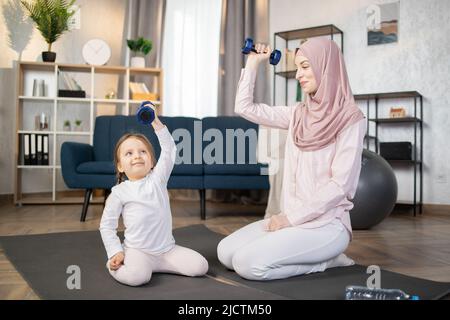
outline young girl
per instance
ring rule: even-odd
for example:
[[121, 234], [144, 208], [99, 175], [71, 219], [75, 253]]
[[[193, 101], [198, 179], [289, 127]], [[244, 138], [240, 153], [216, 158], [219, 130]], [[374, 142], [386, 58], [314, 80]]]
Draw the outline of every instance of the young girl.
[[[117, 281], [130, 286], [137, 286], [147, 283], [154, 272], [174, 273], [189, 276], [202, 276], [208, 271], [208, 264], [205, 258], [198, 253], [190, 249], [176, 245], [172, 233], [172, 220], [167, 187], [167, 183], [174, 165], [176, 149], [173, 139], [166, 126], [161, 123], [155, 112], [155, 119], [152, 124], [161, 146], [161, 154], [156, 166], [153, 149], [147, 138], [140, 134], [126, 134], [117, 142], [114, 154], [116, 168], [118, 175], [118, 185], [114, 186], [107, 200], [100, 225], [100, 230], [109, 260], [106, 265], [110, 273]], [[123, 247], [116, 233], [119, 217], [122, 213], [125, 230]], [[124, 175], [129, 179], [124, 181]]]

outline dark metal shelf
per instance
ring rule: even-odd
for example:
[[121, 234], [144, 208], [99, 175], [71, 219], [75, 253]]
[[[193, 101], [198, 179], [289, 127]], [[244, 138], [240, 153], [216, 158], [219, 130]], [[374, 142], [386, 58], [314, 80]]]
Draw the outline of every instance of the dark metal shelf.
[[295, 69], [294, 71], [290, 71], [278, 72], [274, 73], [277, 75], [288, 79], [295, 79], [296, 73]]
[[415, 164], [419, 164], [423, 163], [419, 160], [398, 160], [388, 159], [384, 159], [388, 162], [392, 164], [409, 164], [411, 165]]
[[[354, 94], [355, 101], [366, 101], [366, 117], [373, 117], [367, 119], [367, 129], [365, 141], [368, 150], [371, 147], [370, 139], [374, 139], [375, 143], [375, 152], [378, 153], [379, 146], [378, 144], [379, 138], [378, 133], [380, 124], [413, 124], [414, 133], [413, 134], [413, 145], [419, 149], [414, 149], [413, 158], [421, 160], [385, 160], [392, 166], [411, 166], [413, 170], [413, 201], [408, 203], [400, 202], [397, 205], [412, 207], [415, 217], [418, 208], [419, 213], [422, 213], [423, 187], [423, 101], [423, 97], [418, 91], [406, 91], [402, 92], [391, 92], [363, 94]], [[379, 118], [379, 104], [382, 99], [405, 99], [405, 98], [413, 100], [414, 107], [411, 116], [399, 118]], [[369, 125], [369, 122], [375, 123], [375, 132], [374, 136], [369, 136], [369, 129], [374, 127]], [[371, 104], [373, 104], [375, 109], [375, 114], [370, 113]], [[419, 188], [419, 195], [417, 195], [417, 188]]]
[[422, 97], [422, 96], [419, 92], [415, 91], [406, 91], [404, 92], [395, 92], [383, 93], [363, 94], [355, 94], [354, 96], [355, 100], [379, 99], [384, 98], [382, 99], [387, 99], [392, 98], [390, 99], [401, 98], [409, 98]]
[[331, 25], [327, 25], [315, 27], [300, 29], [287, 31], [275, 33], [275, 36], [281, 37], [285, 40], [293, 40], [320, 36], [324, 36], [332, 34], [343, 34], [343, 31], [335, 26], [330, 24]]
[[422, 205], [422, 203], [421, 202], [417, 202], [415, 203], [411, 201], [399, 201], [398, 203], [397, 201], [395, 205], [397, 206], [414, 207], [418, 207]]
[[393, 123], [412, 122], [419, 122], [423, 121], [419, 118], [415, 117], [404, 117], [402, 118], [386, 118], [370, 119], [368, 120], [378, 123]]

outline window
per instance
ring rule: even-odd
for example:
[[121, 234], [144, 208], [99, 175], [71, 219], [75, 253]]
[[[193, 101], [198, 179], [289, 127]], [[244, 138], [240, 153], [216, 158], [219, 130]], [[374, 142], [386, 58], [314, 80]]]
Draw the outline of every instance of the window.
[[200, 118], [217, 115], [219, 54], [220, 38], [221, 0], [168, 0], [166, 6], [163, 47], [162, 64], [164, 72], [164, 115], [171, 116], [187, 116]]

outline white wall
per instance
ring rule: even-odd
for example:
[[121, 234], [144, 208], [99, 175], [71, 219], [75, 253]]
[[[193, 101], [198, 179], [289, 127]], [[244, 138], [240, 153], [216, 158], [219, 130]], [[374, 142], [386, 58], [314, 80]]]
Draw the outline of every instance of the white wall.
[[[276, 32], [330, 24], [334, 24], [344, 32], [344, 55], [353, 92], [358, 93], [390, 92], [415, 90], [421, 93], [424, 97], [424, 203], [450, 204], [450, 149], [447, 144], [450, 134], [449, 124], [450, 96], [449, 90], [450, 86], [450, 26], [449, 22], [450, 0], [401, 0], [399, 19], [399, 42], [391, 44], [367, 46], [366, 15], [365, 10], [371, 4], [387, 3], [391, 1], [355, 0], [277, 0], [270, 3], [270, 31], [272, 35]], [[399, 200], [412, 200], [412, 171], [396, 169], [399, 185]], [[383, 141], [395, 140], [413, 136], [412, 127], [386, 128], [380, 133]], [[390, 105], [410, 105], [406, 99], [399, 101], [390, 101], [386, 107], [387, 111]]]
[[[57, 62], [80, 64], [84, 63], [81, 53], [82, 47], [86, 41], [92, 38], [103, 38], [110, 46], [113, 54], [107, 65], [121, 65], [120, 56], [123, 45], [122, 40], [126, 1], [120, 0], [77, 0], [76, 3], [81, 6], [81, 29], [72, 31], [62, 35], [52, 46], [52, 51], [57, 52]], [[4, 15], [6, 8], [10, 8], [10, 3], [17, 3], [19, 0], [0, 0], [0, 170], [1, 174], [0, 185], [0, 194], [13, 194], [13, 167], [15, 120], [15, 76], [16, 72], [13, 68], [13, 61], [18, 60], [19, 54], [8, 45], [8, 30]], [[47, 46], [40, 34], [34, 27], [31, 31], [29, 42], [26, 30], [18, 33], [16, 40], [26, 44], [22, 53], [22, 61], [38, 61], [42, 51], [47, 51]], [[24, 190], [49, 191], [48, 185], [42, 190], [38, 179], [34, 180], [38, 180], [24, 185]]]

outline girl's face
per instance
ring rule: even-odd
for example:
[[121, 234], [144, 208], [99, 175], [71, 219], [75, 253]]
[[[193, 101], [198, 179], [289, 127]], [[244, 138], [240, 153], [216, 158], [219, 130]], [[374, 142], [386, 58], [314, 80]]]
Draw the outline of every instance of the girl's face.
[[308, 59], [305, 57], [300, 55], [295, 57], [295, 63], [298, 69], [296, 74], [296, 78], [300, 83], [303, 90], [306, 94], [314, 94], [317, 90], [318, 86], [312, 69]]
[[146, 145], [139, 139], [134, 137], [131, 137], [122, 142], [119, 149], [119, 160], [117, 166], [118, 171], [125, 173], [129, 180], [138, 180], [144, 178], [150, 171], [152, 169], [153, 163], [151, 155]]

